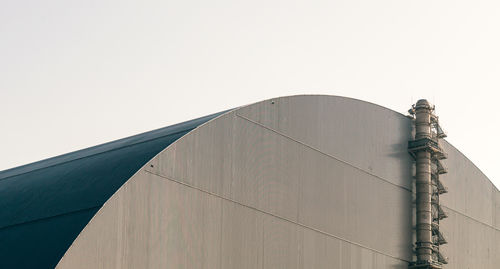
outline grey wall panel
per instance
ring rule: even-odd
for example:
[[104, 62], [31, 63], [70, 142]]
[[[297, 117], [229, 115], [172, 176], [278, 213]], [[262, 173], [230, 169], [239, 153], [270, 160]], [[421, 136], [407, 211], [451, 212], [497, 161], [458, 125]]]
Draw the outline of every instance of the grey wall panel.
[[406, 188], [411, 189], [410, 171], [411, 159], [407, 152], [407, 143], [411, 136], [411, 122], [401, 114], [380, 106], [353, 99], [333, 96], [317, 96], [296, 96], [284, 97], [262, 102], [239, 109], [237, 113], [242, 116], [284, 134], [333, 156], [337, 157], [358, 167]]
[[140, 172], [134, 176], [134, 180], [127, 182], [114, 197], [104, 205], [98, 216], [91, 220], [91, 224], [82, 233], [74, 244], [59, 263], [58, 268], [220, 268], [221, 209], [221, 201], [213, 196], [151, 174], [147, 172]]
[[408, 209], [412, 207], [411, 193], [351, 167], [324, 155], [319, 155], [312, 151], [307, 151], [304, 157], [304, 164], [301, 176], [300, 187], [299, 222], [383, 252], [386, 254], [410, 260], [411, 254], [412, 214]]
[[[152, 171], [156, 170], [165, 177], [175, 179], [249, 206], [305, 225], [399, 258], [411, 260], [411, 210], [411, 192], [352, 167], [303, 144], [230, 113], [216, 120], [213, 124], [205, 126], [181, 139], [158, 156], [159, 164], [147, 169]], [[212, 188], [212, 186], [228, 185], [230, 181], [230, 195], [223, 193], [221, 188]], [[212, 126], [233, 128], [231, 133], [220, 131]], [[203, 141], [205, 135], [209, 137], [216, 136], [224, 137], [216, 140]], [[227, 171], [226, 167], [231, 167], [231, 173], [220, 174]], [[377, 227], [377, 232], [373, 233], [373, 227]]]
[[264, 252], [263, 246], [264, 234], [264, 216], [262, 213], [252, 209], [226, 200], [223, 203], [223, 216], [221, 250], [221, 264], [223, 269], [238, 268], [247, 269], [262, 268]]
[[492, 188], [493, 195], [494, 199], [494, 203], [493, 203], [495, 208], [494, 209], [493, 216], [494, 214], [494, 225], [492, 225], [498, 229], [500, 229], [500, 193], [496, 188]]
[[293, 223], [266, 214], [264, 221], [263, 248], [264, 257], [263, 264], [263, 269], [298, 269], [304, 267], [299, 263], [302, 255], [303, 235], [301, 234], [305, 229]]
[[126, 184], [111, 202], [106, 203], [100, 213], [107, 216], [93, 219], [76, 243], [60, 262], [57, 268], [219, 268], [226, 269], [241, 268], [282, 269], [339, 268], [345, 269], [364, 268], [406, 268], [406, 262], [392, 258], [314, 230], [197, 189], [147, 172], [141, 172]]
[[301, 153], [304, 149], [295, 142], [285, 138], [238, 117], [233, 113], [228, 113], [217, 120], [193, 133], [188, 134], [163, 152], [150, 162], [154, 167], [148, 166], [148, 170], [166, 177], [174, 179], [253, 207], [291, 219], [297, 220], [298, 210], [298, 198], [299, 164], [302, 158]]
[[300, 226], [288, 221], [270, 216], [264, 217], [264, 269], [273, 269], [278, 268], [289, 269], [300, 268], [298, 269], [315, 268], [340, 268], [344, 269], [365, 268], [398, 268], [402, 269], [407, 267], [407, 263], [350, 243], [303, 226]]
[[148, 170], [177, 180], [216, 194], [224, 194], [229, 195], [232, 175], [232, 164], [233, 160], [232, 155], [234, 151], [233, 146], [234, 135], [233, 134], [233, 123], [234, 114], [227, 113], [216, 120], [204, 125], [195, 132], [189, 133], [177, 141], [162, 153], [157, 156], [146, 166]]
[[230, 198], [235, 200], [290, 220], [297, 222], [299, 201], [299, 181], [302, 180], [300, 172], [302, 167], [301, 162], [305, 150], [292, 141], [235, 116], [234, 144], [233, 161], [233, 173]]
[[442, 246], [443, 253], [450, 258], [450, 263], [444, 268], [448, 269], [481, 268], [497, 268], [500, 263], [500, 250], [499, 246], [500, 238], [500, 232], [496, 229], [479, 222], [475, 220], [450, 210], [448, 210], [450, 217], [441, 223], [442, 230], [446, 235], [446, 239], [448, 240], [448, 244]]
[[449, 158], [443, 161], [444, 166], [448, 168], [448, 173], [439, 177], [450, 191], [446, 194], [440, 197], [440, 202], [446, 206], [489, 225], [494, 225], [495, 198], [494, 194], [498, 192], [494, 186], [484, 174], [471, 162], [467, 158], [451, 145], [445, 142], [442, 145]]
[[[232, 111], [199, 127], [171, 145], [154, 158], [108, 201], [74, 243], [60, 264], [60, 268], [73, 268], [86, 259], [99, 266], [120, 267], [125, 263], [144, 268], [160, 266], [171, 268], [300, 268], [337, 268], [341, 269], [358, 268], [405, 268], [412, 257], [413, 223], [412, 162], [406, 149], [410, 131], [410, 121], [402, 115], [375, 105], [345, 98], [318, 96], [295, 96], [266, 101]], [[447, 268], [467, 268], [476, 263], [487, 269], [496, 268], [499, 245], [499, 231], [490, 227], [497, 219], [498, 193], [487, 179], [465, 158], [452, 147], [445, 145], [450, 157], [445, 163], [451, 172], [442, 177], [450, 192], [442, 197], [452, 214], [442, 222], [443, 230], [450, 244], [442, 249], [451, 258]], [[468, 255], [476, 256], [464, 262]]]

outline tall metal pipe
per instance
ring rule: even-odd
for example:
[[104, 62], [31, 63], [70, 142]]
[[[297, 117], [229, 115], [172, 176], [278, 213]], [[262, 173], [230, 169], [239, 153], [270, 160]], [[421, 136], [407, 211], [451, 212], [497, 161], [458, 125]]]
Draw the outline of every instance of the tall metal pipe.
[[[432, 208], [431, 199], [432, 195], [431, 174], [431, 153], [425, 150], [416, 152], [416, 241], [417, 262], [423, 263], [432, 261], [432, 252], [433, 248], [432, 239]], [[431, 138], [431, 115], [432, 109], [428, 101], [423, 99], [418, 101], [415, 107], [415, 119], [416, 131], [415, 140], [426, 138]]]

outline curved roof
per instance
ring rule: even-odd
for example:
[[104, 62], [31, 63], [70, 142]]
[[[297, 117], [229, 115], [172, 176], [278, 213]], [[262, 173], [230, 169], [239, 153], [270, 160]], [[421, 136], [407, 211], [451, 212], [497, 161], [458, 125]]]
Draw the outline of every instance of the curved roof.
[[[84, 228], [99, 220], [97, 216], [87, 225], [97, 212], [109, 206], [109, 202], [103, 205], [135, 173], [156, 155], [176, 141], [176, 145], [189, 139], [202, 139], [194, 135], [213, 127], [221, 132], [216, 135], [206, 134], [211, 140], [197, 141], [201, 145], [222, 149], [211, 144], [227, 142], [222, 126], [234, 131], [241, 131], [238, 135], [251, 135], [239, 146], [252, 145], [251, 149], [241, 151], [256, 154], [248, 163], [260, 165], [259, 173], [264, 173], [271, 165], [262, 161], [261, 156], [269, 156], [269, 144], [265, 144], [264, 154], [257, 154], [255, 137], [262, 128], [302, 145], [313, 151], [324, 150], [324, 155], [343, 163], [398, 188], [401, 191], [411, 193], [410, 168], [411, 162], [406, 150], [410, 127], [409, 120], [401, 114], [380, 106], [360, 100], [335, 96], [312, 96], [306, 95], [273, 99], [240, 108], [231, 112], [236, 121], [226, 126], [220, 118], [187, 136], [183, 136], [198, 126], [224, 113], [220, 113], [86, 149], [0, 172], [0, 268], [41, 268], [54, 267]], [[443, 202], [456, 218], [463, 218], [496, 230], [500, 223], [494, 201], [500, 201], [498, 192], [483, 174], [451, 145], [443, 143], [452, 158], [447, 160], [450, 168], [448, 187], [455, 191], [444, 197]], [[220, 184], [207, 184], [204, 171], [195, 175], [203, 175], [200, 186], [209, 185], [209, 193], [216, 193]], [[215, 166], [205, 164], [199, 169], [211, 169]], [[363, 131], [367, 128], [378, 135], [372, 135]], [[331, 138], [333, 133], [336, 138], [349, 137], [349, 140]], [[385, 158], [383, 162], [373, 161], [381, 157]], [[211, 156], [196, 160], [216, 159]], [[248, 192], [246, 187], [241, 190], [244, 194]], [[315, 208], [305, 212], [317, 212]], [[471, 184], [472, 180], [482, 184]], [[185, 170], [173, 171], [179, 174]], [[394, 254], [402, 250], [395, 249]]]
[[[235, 109], [199, 127], [167, 147], [138, 171], [111, 197], [84, 229], [60, 261], [56, 268], [259, 268], [404, 268], [413, 259], [414, 225], [414, 189], [413, 185], [414, 163], [408, 151], [408, 141], [413, 139], [411, 120], [400, 113], [362, 101], [333, 96], [304, 96], [275, 98]], [[484, 175], [448, 143], [441, 143], [449, 158], [442, 163], [450, 170], [441, 180], [450, 191], [438, 201], [449, 217], [439, 225], [448, 242], [439, 250], [450, 259], [449, 268], [497, 268], [500, 261], [499, 231], [500, 225], [500, 195]]]
[[198, 126], [218, 116], [221, 112], [193, 120], [133, 136], [85, 149], [0, 172], [0, 253], [0, 268], [54, 268], [57, 263], [77, 236], [108, 198], [141, 167], [164, 148]]

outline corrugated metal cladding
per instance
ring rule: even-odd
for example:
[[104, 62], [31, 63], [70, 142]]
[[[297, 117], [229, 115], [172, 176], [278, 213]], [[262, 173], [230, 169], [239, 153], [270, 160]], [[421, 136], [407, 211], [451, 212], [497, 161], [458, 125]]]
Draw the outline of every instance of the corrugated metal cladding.
[[216, 114], [123, 139], [0, 172], [0, 268], [53, 268], [85, 226], [108, 198], [141, 167], [149, 160], [170, 144], [196, 127], [219, 115]]
[[[407, 269], [409, 261], [414, 260], [413, 249], [415, 220], [414, 207], [414, 164], [407, 150], [408, 141], [413, 138], [411, 121], [403, 115], [379, 106], [353, 99], [331, 96], [293, 96], [268, 100], [227, 112], [183, 136], [147, 162], [111, 196], [81, 232], [58, 263], [57, 268], [115, 268], [296, 269], [326, 268], [343, 269]], [[447, 143], [442, 144], [449, 157], [444, 161], [449, 173], [441, 179], [450, 192], [440, 200], [449, 217], [440, 228], [449, 241], [441, 250], [450, 259], [445, 269], [483, 268], [488, 269], [498, 268], [500, 261], [500, 194], [487, 178], [457, 150]], [[110, 158], [124, 158], [119, 154]], [[109, 162], [109, 158], [95, 162]]]

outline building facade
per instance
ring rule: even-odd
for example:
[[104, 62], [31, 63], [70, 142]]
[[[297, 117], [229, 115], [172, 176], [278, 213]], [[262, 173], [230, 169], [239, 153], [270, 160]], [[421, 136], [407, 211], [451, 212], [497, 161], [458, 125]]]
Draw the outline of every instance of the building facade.
[[[70, 197], [80, 189], [86, 189], [79, 199], [74, 200], [75, 208], [93, 208], [74, 230], [79, 232], [53, 256], [58, 268], [238, 268], [285, 269], [334, 268], [342, 269], [375, 268], [407, 268], [416, 258], [417, 226], [416, 161], [408, 152], [408, 142], [415, 140], [415, 124], [409, 117], [377, 105], [345, 97], [304, 95], [277, 98], [234, 109], [202, 119], [175, 133], [176, 137], [158, 144], [133, 165], [122, 165], [142, 151], [141, 147], [159, 138], [133, 144], [136, 148], [130, 152], [110, 148], [92, 157], [97, 159], [91, 163], [79, 164], [83, 158], [72, 160], [71, 164], [80, 169], [74, 176], [83, 173], [92, 178], [80, 187], [81, 181], [72, 186], [61, 179], [50, 183], [57, 194]], [[500, 194], [487, 177], [459, 151], [443, 140], [440, 145], [448, 158], [442, 161], [448, 172], [439, 177], [449, 192], [439, 198], [440, 207], [448, 217], [438, 227], [448, 243], [440, 246], [440, 252], [447, 261], [442, 268], [498, 268], [500, 261]], [[62, 206], [57, 198], [38, 208], [26, 203], [32, 216]], [[9, 238], [8, 228], [19, 228], [22, 213], [10, 217], [11, 226], [0, 227], [0, 239]], [[40, 169], [25, 173], [21, 170], [9, 172], [17, 178], [9, 180], [32, 184], [26, 176]], [[7, 189], [2, 184], [8, 170], [0, 173], [0, 191]], [[105, 187], [107, 178], [121, 178], [110, 187]], [[72, 169], [52, 172], [56, 176]], [[130, 168], [128, 173], [118, 176], [124, 168]], [[10, 186], [10, 193], [23, 190]], [[60, 160], [56, 160], [52, 167], [61, 166]], [[50, 226], [47, 231], [65, 223]], [[87, 171], [94, 171], [95, 176], [89, 176]], [[108, 164], [114, 168], [106, 170]]]

